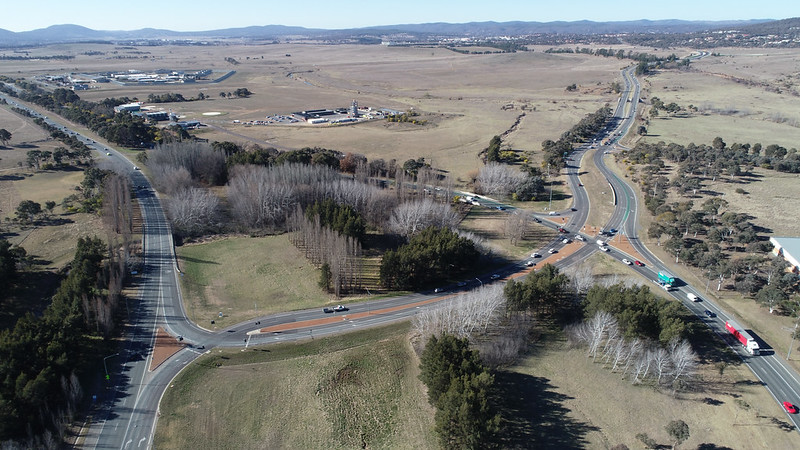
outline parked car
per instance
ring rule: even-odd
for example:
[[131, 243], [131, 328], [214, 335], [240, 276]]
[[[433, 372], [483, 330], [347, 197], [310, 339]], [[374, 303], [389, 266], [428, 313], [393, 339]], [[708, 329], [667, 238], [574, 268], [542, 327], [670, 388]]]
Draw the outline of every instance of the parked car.
[[634, 263], [636, 266], [643, 267], [644, 265], [641, 261], [637, 260], [635, 261], [634, 262]]
[[342, 305], [338, 305], [332, 309], [335, 312], [342, 312], [347, 311], [350, 309]]
[[704, 313], [707, 317], [712, 318], [716, 317], [716, 314], [713, 312], [707, 309], [704, 312]]
[[622, 262], [627, 265], [631, 265], [632, 263], [631, 261], [626, 259], [622, 259]]
[[798, 410], [797, 409], [791, 402], [785, 401], [784, 400], [783, 405], [783, 406], [786, 411], [791, 414], [796, 414]]

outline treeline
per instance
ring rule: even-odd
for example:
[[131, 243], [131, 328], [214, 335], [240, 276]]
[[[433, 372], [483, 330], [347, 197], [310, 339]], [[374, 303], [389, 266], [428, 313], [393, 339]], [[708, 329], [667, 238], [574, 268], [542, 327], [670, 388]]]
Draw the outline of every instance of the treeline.
[[27, 440], [29, 447], [47, 447], [59, 442], [58, 434], [70, 420], [83, 393], [77, 377], [84, 376], [91, 366], [97, 363], [98, 343], [92, 336], [107, 336], [113, 325], [112, 315], [120, 292], [106, 289], [110, 280], [121, 276], [118, 265], [112, 261], [104, 262], [108, 252], [107, 245], [97, 238], [80, 238], [68, 274], [40, 318], [29, 313], [19, 319], [13, 329], [0, 331], [0, 439]]
[[4, 237], [0, 236], [0, 299], [4, 299], [11, 292], [18, 279], [18, 265], [26, 258], [27, 253], [23, 247], [19, 246], [14, 246]]
[[550, 165], [551, 167], [560, 169], [565, 167], [564, 157], [573, 151], [573, 144], [581, 143], [598, 133], [606, 124], [612, 113], [611, 109], [607, 104], [593, 113], [589, 114], [585, 117], [569, 130], [564, 133], [557, 141], [547, 140], [542, 143], [542, 150], [545, 154], [543, 166]]
[[148, 124], [144, 118], [132, 115], [127, 112], [114, 113], [113, 107], [122, 104], [112, 98], [100, 103], [84, 101], [73, 91], [62, 88], [58, 88], [49, 93], [34, 83], [16, 79], [15, 84], [24, 90], [18, 93], [4, 84], [0, 90], [8, 94], [38, 105], [56, 113], [69, 120], [85, 126], [107, 140], [123, 146], [138, 148], [150, 146], [156, 140], [156, 131], [154, 127]]

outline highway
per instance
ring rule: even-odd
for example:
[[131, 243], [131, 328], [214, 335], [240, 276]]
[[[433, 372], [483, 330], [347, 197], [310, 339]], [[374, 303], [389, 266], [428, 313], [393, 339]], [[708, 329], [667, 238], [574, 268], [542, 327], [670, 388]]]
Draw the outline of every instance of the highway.
[[[107, 366], [111, 379], [105, 391], [99, 394], [92, 421], [85, 433], [84, 448], [151, 449], [158, 413], [159, 402], [167, 386], [182, 369], [209, 349], [216, 347], [240, 347], [316, 337], [408, 319], [431, 300], [442, 297], [441, 293], [426, 292], [348, 305], [350, 311], [325, 315], [320, 308], [282, 313], [258, 318], [213, 332], [189, 321], [183, 308], [178, 279], [181, 275], [176, 264], [170, 228], [157, 195], [144, 175], [119, 152], [47, 118], [48, 123], [78, 136], [102, 157], [113, 163], [120, 172], [129, 174], [136, 191], [144, 223], [144, 264], [135, 281], [140, 296], [128, 304], [130, 326], [124, 348], [116, 355], [107, 355]], [[667, 268], [638, 239], [636, 191], [604, 165], [604, 157], [614, 152], [614, 144], [631, 129], [639, 101], [640, 87], [631, 67], [622, 71], [625, 88], [615, 109], [610, 127], [596, 136], [596, 142], [607, 141], [594, 153], [595, 163], [614, 190], [617, 200], [615, 210], [604, 229], [616, 229], [627, 237], [636, 251], [653, 266], [630, 267], [649, 279], [656, 279], [656, 271]], [[761, 356], [749, 356], [723, 327], [728, 315], [711, 301], [692, 302], [685, 296], [689, 291], [703, 297], [692, 286], [684, 285], [672, 291], [671, 295], [700, 317], [737, 352], [779, 403], [786, 400], [800, 405], [800, 379], [776, 354], [768, 352]], [[593, 236], [579, 233], [586, 221], [590, 207], [588, 197], [578, 178], [580, 163], [591, 144], [585, 144], [568, 156], [566, 163], [567, 182], [573, 193], [572, 210], [559, 211], [557, 217], [568, 217], [564, 226], [570, 233], [559, 236], [542, 249], [561, 249], [563, 237], [583, 236], [587, 243], [557, 264], [563, 267], [578, 263], [599, 249]], [[152, 372], [148, 371], [157, 327], [162, 327], [173, 336], [181, 336], [187, 345]], [[276, 333], [252, 334], [255, 329], [327, 317], [341, 317], [341, 321]], [[449, 293], [470, 289], [493, 281], [487, 273], [461, 286], [442, 287]], [[496, 272], [503, 277], [524, 269], [524, 260]], [[612, 247], [607, 255], [618, 260], [637, 258]], [[555, 229], [561, 225], [548, 220], [552, 216], [536, 214], [542, 224]], [[5, 99], [15, 106], [26, 108], [35, 115], [45, 117], [10, 97]], [[375, 311], [403, 305], [412, 306], [381, 313]], [[705, 318], [704, 309], [714, 311], [716, 318]], [[797, 416], [787, 415], [799, 431]], [[347, 316], [364, 315], [354, 320]]]

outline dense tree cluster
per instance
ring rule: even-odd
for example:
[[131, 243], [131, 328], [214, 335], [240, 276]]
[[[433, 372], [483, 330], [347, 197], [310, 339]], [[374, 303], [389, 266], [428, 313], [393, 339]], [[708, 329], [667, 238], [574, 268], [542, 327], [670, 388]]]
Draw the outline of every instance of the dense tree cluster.
[[501, 416], [495, 412], [490, 400], [494, 384], [494, 378], [482, 364], [477, 351], [471, 350], [467, 339], [461, 339], [445, 334], [438, 338], [434, 336], [430, 338], [421, 356], [420, 371], [420, 378], [428, 389], [429, 402], [436, 407], [435, 426], [442, 447], [448, 449], [480, 449], [494, 447], [501, 425]]
[[524, 311], [532, 313], [536, 318], [560, 318], [560, 316], [569, 305], [565, 293], [569, 281], [568, 277], [560, 272], [558, 268], [550, 264], [546, 264], [540, 270], [530, 273], [521, 283], [510, 279], [505, 287], [504, 293], [507, 299], [507, 308], [512, 311]]
[[471, 240], [461, 237], [456, 233], [446, 228], [429, 227], [412, 237], [407, 244], [403, 245], [396, 250], [391, 250], [386, 252], [381, 263], [380, 272], [381, 283], [386, 287], [392, 289], [416, 289], [438, 280], [449, 279], [454, 276], [470, 269], [476, 264], [479, 254]]
[[170, 186], [175, 184], [173, 178], [176, 172], [183, 168], [188, 173], [192, 181], [206, 185], [225, 185], [228, 176], [225, 155], [208, 143], [190, 141], [188, 142], [175, 142], [160, 144], [157, 148], [147, 151], [147, 164], [152, 170], [154, 183], [158, 189], [167, 192], [174, 191], [178, 188]]
[[680, 303], [663, 299], [652, 293], [648, 287], [644, 286], [627, 287], [619, 284], [608, 287], [597, 285], [589, 289], [583, 304], [584, 313], [586, 317], [591, 317], [599, 311], [605, 311], [613, 315], [617, 321], [622, 336], [628, 338], [645, 338], [663, 343], [667, 343], [674, 339], [682, 339], [687, 332], [686, 327], [687, 312]]
[[117, 299], [106, 295], [104, 287], [115, 266], [102, 264], [108, 248], [97, 238], [80, 238], [68, 275], [55, 294], [51, 303], [40, 317], [29, 314], [20, 318], [14, 328], [0, 332], [0, 426], [0, 439], [18, 439], [41, 434], [45, 429], [56, 430], [68, 420], [81, 396], [81, 388], [76, 376], [87, 369], [87, 364], [96, 357], [92, 347], [94, 341], [85, 337], [99, 332], [107, 335], [113, 326], [112, 315]]

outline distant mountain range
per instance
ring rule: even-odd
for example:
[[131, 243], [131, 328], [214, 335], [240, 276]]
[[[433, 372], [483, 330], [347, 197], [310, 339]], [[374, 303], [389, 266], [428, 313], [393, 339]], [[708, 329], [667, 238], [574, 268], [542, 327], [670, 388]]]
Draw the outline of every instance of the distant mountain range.
[[95, 30], [76, 25], [54, 25], [46, 28], [22, 32], [16, 32], [0, 29], [0, 47], [8, 47], [66, 42], [145, 40], [150, 39], [187, 39], [192, 40], [215, 39], [282, 40], [289, 38], [321, 38], [340, 39], [366, 37], [378, 37], [387, 38], [400, 35], [421, 39], [432, 37], [472, 37], [523, 36], [540, 34], [591, 35], [628, 33], [693, 33], [716, 30], [738, 29], [761, 26], [765, 29], [786, 29], [785, 21], [768, 20], [719, 21], [647, 20], [607, 22], [580, 21], [568, 22], [477, 22], [457, 24], [445, 23], [410, 24], [336, 30], [316, 29], [277, 25], [255, 26], [203, 31], [182, 32], [150, 28], [128, 31], [115, 31]]

